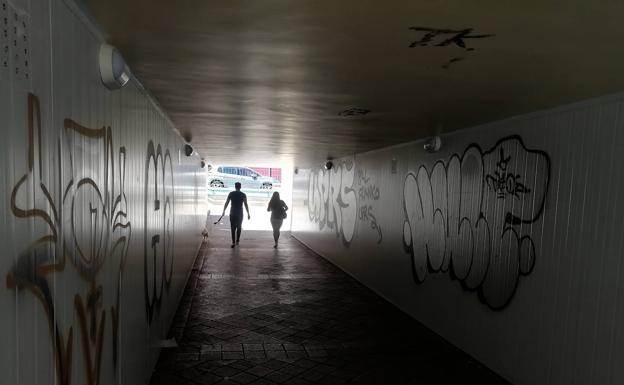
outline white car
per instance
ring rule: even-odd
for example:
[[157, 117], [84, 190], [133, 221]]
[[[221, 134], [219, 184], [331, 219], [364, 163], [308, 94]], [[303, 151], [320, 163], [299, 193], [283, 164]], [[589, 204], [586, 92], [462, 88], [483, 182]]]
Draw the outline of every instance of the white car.
[[261, 175], [257, 172], [247, 167], [215, 165], [217, 166], [208, 166], [207, 180], [210, 187], [217, 188], [234, 188], [235, 182], [241, 182], [242, 188], [261, 189], [270, 189], [281, 186], [281, 182], [273, 178]]

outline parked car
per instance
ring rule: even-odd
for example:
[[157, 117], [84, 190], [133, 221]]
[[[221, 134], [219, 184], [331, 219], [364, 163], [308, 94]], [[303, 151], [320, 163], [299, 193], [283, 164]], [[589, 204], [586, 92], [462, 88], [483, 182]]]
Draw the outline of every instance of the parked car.
[[215, 188], [233, 188], [236, 182], [240, 182], [243, 188], [268, 189], [281, 186], [281, 182], [273, 178], [261, 175], [252, 169], [247, 167], [215, 165], [217, 166], [208, 166], [207, 178], [209, 186]]

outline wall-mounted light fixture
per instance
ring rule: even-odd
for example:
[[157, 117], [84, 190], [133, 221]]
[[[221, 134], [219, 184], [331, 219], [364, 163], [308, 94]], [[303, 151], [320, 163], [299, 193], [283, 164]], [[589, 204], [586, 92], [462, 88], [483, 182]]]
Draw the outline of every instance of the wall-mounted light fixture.
[[440, 150], [442, 143], [441, 138], [438, 136], [433, 136], [426, 141], [423, 146], [424, 149], [429, 152], [436, 152]]
[[126, 85], [130, 78], [130, 71], [120, 52], [113, 46], [104, 43], [100, 46], [99, 55], [99, 64], [101, 79], [104, 85], [111, 90], [119, 89]]
[[201, 168], [204, 168], [206, 165], [205, 161], [203, 160], [201, 160], [200, 164]]
[[333, 166], [333, 164], [332, 159], [328, 159], [324, 165], [324, 168], [327, 170], [331, 170]]
[[188, 143], [184, 145], [184, 152], [187, 157], [192, 155], [194, 151], [193, 147], [189, 144]]

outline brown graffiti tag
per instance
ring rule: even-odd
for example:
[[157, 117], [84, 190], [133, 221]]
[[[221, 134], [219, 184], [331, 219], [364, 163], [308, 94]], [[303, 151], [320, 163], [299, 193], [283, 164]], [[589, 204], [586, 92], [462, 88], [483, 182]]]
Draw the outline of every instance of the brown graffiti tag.
[[[123, 272], [131, 234], [131, 225], [127, 217], [127, 200], [124, 192], [125, 184], [125, 164], [126, 152], [124, 147], [119, 148], [118, 165], [116, 170], [111, 127], [92, 129], [65, 118], [57, 148], [58, 180], [56, 184], [59, 190], [50, 192], [42, 177], [43, 165], [40, 103], [35, 95], [29, 94], [27, 99], [28, 113], [28, 172], [19, 178], [12, 190], [10, 202], [12, 214], [17, 218], [37, 220], [45, 224], [46, 232], [33, 241], [19, 253], [15, 264], [5, 278], [7, 288], [17, 290], [25, 289], [39, 300], [45, 312], [53, 345], [53, 351], [58, 381], [61, 385], [71, 384], [73, 340], [73, 326], [69, 327], [66, 340], [55, 313], [54, 301], [48, 280], [51, 272], [64, 273], [67, 258], [81, 278], [90, 286], [85, 302], [78, 292], [74, 297], [74, 310], [78, 321], [87, 385], [99, 385], [103, 343], [106, 325], [106, 312], [102, 307], [103, 292], [97, 276], [106, 259], [119, 258], [119, 269], [115, 305], [110, 307], [113, 344], [113, 364], [117, 364], [119, 308]], [[80, 146], [85, 146], [84, 140], [92, 140], [92, 146], [83, 156], [95, 156], [100, 169], [92, 175], [79, 175], [73, 167], [78, 150], [72, 151], [74, 141], [79, 141]], [[77, 217], [89, 219], [77, 227], [76, 221]], [[63, 175], [70, 175], [67, 181], [62, 180]]]

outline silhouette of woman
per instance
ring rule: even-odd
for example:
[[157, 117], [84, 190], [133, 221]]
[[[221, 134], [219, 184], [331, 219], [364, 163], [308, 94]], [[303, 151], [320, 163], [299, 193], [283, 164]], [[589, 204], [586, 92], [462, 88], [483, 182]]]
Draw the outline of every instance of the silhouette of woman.
[[268, 205], [267, 211], [271, 212], [271, 217], [270, 221], [273, 228], [273, 235], [275, 242], [274, 248], [277, 248], [280, 235], [280, 229], [286, 216], [286, 212], [288, 209], [288, 207], [283, 200], [280, 200], [280, 196], [278, 192], [274, 192], [270, 201]]

